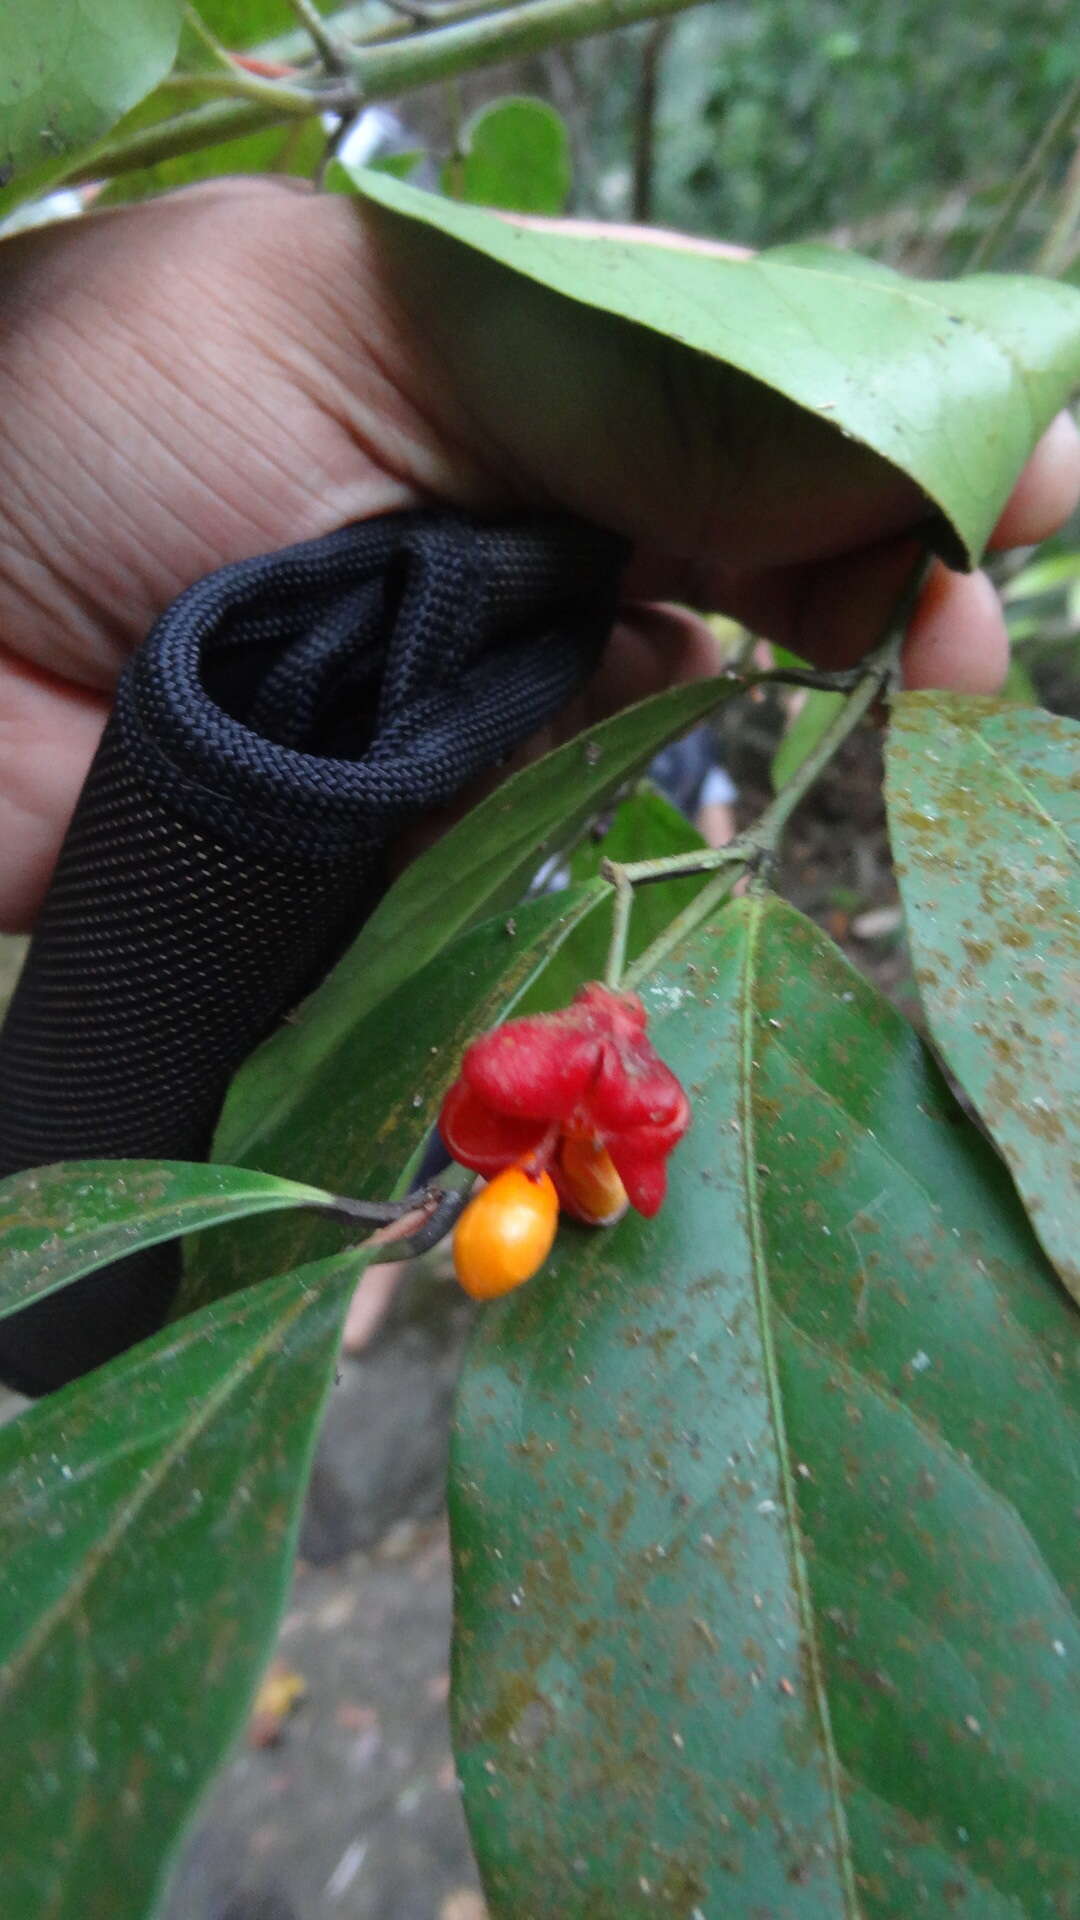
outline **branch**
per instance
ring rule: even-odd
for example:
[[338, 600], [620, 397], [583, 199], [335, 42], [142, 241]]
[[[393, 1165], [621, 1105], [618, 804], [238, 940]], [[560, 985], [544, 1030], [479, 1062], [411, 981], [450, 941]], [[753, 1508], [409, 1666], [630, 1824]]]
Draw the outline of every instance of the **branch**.
[[[633, 988], [650, 975], [679, 944], [728, 897], [742, 871], [756, 872], [775, 859], [782, 834], [793, 812], [841, 746], [897, 676], [901, 644], [912, 612], [922, 591], [930, 562], [925, 559], [913, 572], [896, 606], [884, 641], [854, 670], [854, 684], [843, 706], [814, 747], [752, 827], [726, 847], [620, 866], [608, 862], [605, 875], [616, 887], [616, 928], [626, 912], [619, 899], [627, 888], [682, 874], [711, 873], [712, 878], [626, 972], [623, 984]], [[830, 681], [848, 676], [823, 676]]]
[[1080, 229], [1080, 141], [1078, 141], [1065, 177], [1057, 212], [1048, 235], [1034, 262], [1034, 271], [1059, 279], [1068, 271], [1077, 250], [1077, 234]]
[[1018, 225], [1023, 214], [1041, 195], [1045, 187], [1048, 163], [1058, 146], [1070, 137], [1080, 115], [1080, 78], [1068, 90], [1059, 108], [1046, 125], [1017, 174], [996, 220], [973, 250], [965, 271], [973, 272], [987, 268], [998, 256]]
[[332, 27], [311, 0], [288, 0], [292, 10], [309, 37], [327, 73], [337, 75], [344, 71], [344, 49]]
[[429, 1251], [449, 1234], [472, 1196], [475, 1179], [471, 1177], [463, 1186], [440, 1190], [432, 1190], [436, 1195], [434, 1206], [423, 1224], [406, 1238], [380, 1241], [393, 1247], [393, 1259], [397, 1261], [415, 1258]]
[[[862, 680], [814, 748], [749, 832], [717, 852], [720, 869], [683, 911], [674, 918], [626, 974], [626, 987], [636, 987], [705, 919], [727, 899], [742, 870], [752, 872], [774, 859], [781, 835], [789, 817], [848, 736], [855, 730], [891, 679], [899, 644], [891, 640], [878, 654], [869, 657]], [[632, 885], [634, 869], [624, 869]], [[683, 871], [695, 871], [688, 864]]]
[[[307, 112], [348, 112], [482, 67], [541, 53], [556, 45], [686, 10], [700, 0], [530, 0], [492, 12], [469, 9], [472, 17], [417, 33], [407, 29], [397, 38], [365, 43], [342, 41], [334, 15], [325, 20], [340, 50], [343, 78], [329, 81], [320, 68], [308, 92]], [[284, 122], [305, 108], [295, 101], [238, 98], [211, 102], [127, 136], [105, 142], [67, 178], [72, 182], [101, 180]], [[279, 53], [285, 43], [279, 41], [272, 50]]]
[[605, 859], [601, 863], [601, 873], [615, 888], [612, 929], [605, 973], [605, 984], [613, 989], [618, 989], [623, 975], [630, 918], [633, 902], [633, 883], [630, 872], [627, 868]]
[[659, 88], [659, 71], [663, 49], [670, 29], [670, 21], [658, 19], [652, 27], [646, 39], [642, 55], [638, 95], [635, 114], [633, 181], [631, 215], [635, 222], [646, 223], [652, 218], [653, 184], [657, 99]]
[[[311, 1202], [308, 1209], [351, 1225], [381, 1229], [373, 1235], [362, 1235], [363, 1239], [393, 1246], [395, 1260], [410, 1259], [430, 1250], [450, 1232], [471, 1196], [475, 1181], [473, 1176], [466, 1176], [461, 1185], [423, 1187], [398, 1201], [369, 1202], [337, 1195], [325, 1202]], [[415, 1215], [416, 1226], [408, 1230]]]

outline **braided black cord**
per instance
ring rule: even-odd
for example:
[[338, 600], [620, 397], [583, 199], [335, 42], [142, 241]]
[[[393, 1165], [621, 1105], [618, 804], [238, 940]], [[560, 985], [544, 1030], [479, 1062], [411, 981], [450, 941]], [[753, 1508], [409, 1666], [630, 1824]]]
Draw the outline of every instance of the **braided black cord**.
[[[205, 1158], [228, 1082], [244, 1058], [333, 963], [384, 890], [386, 846], [405, 823], [446, 802], [553, 716], [594, 666], [613, 619], [622, 543], [572, 520], [550, 519], [490, 525], [449, 512], [390, 516], [211, 574], [182, 595], [162, 617], [122, 678], [116, 705], [80, 799], [0, 1039], [0, 1176], [67, 1158]], [[111, 1357], [163, 1323], [180, 1277], [174, 1246], [134, 1255], [0, 1322], [0, 1376], [25, 1393], [46, 1392]]]

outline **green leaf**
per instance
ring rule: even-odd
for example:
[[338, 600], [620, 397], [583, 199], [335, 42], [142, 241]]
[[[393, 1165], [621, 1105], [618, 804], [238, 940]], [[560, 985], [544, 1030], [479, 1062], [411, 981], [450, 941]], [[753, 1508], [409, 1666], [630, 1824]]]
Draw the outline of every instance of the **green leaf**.
[[770, 643], [772, 657], [773, 669], [780, 670], [785, 668], [794, 669], [804, 672], [812, 669], [812, 663], [802, 657], [775, 643]]
[[1080, 1299], [1080, 861], [1080, 725], [1067, 719], [994, 701], [934, 693], [903, 694], [895, 704], [887, 752], [887, 794], [890, 829], [916, 976], [933, 1039], [1010, 1167], [1039, 1238], [1071, 1290]]
[[26, 192], [42, 189], [64, 172], [74, 156], [108, 131], [130, 107], [152, 90], [171, 68], [178, 47], [183, 0], [54, 0], [44, 8], [32, 0], [6, 0], [0, 24], [0, 185], [8, 190], [0, 198], [0, 213]]
[[801, 766], [808, 755], [816, 746], [844, 703], [845, 695], [817, 690], [810, 690], [794, 719], [783, 736], [772, 762], [771, 778], [774, 791], [779, 791]]
[[1010, 660], [1000, 697], [1004, 700], [1026, 706], [1041, 706], [1039, 695], [1029, 672], [1020, 659], [1014, 656]]
[[[425, 149], [417, 148], [406, 152], [382, 154], [368, 161], [370, 171], [387, 173], [396, 178], [407, 180], [416, 170], [426, 157]], [[320, 191], [345, 195], [354, 195], [355, 190], [351, 176], [337, 158], [330, 160], [323, 172], [320, 185]]]
[[[106, 184], [98, 204], [123, 204], [225, 174], [266, 173], [313, 177], [326, 151], [326, 134], [316, 116], [216, 143], [117, 176]], [[212, 0], [198, 9], [206, 25], [224, 51], [241, 51], [287, 30], [295, 18], [287, 0]], [[177, 114], [220, 97], [206, 90], [188, 90], [181, 101], [174, 87], [165, 86], [140, 102], [115, 130], [117, 139], [126, 139]], [[190, 75], [208, 71], [221, 73], [222, 60], [185, 18], [176, 63], [177, 70]], [[273, 44], [265, 50], [274, 58]]]
[[734, 682], [718, 679], [676, 689], [643, 702], [594, 727], [509, 779], [408, 867], [381, 902], [341, 962], [296, 1018], [254, 1055], [233, 1084], [214, 1142], [214, 1157], [226, 1161], [249, 1160], [261, 1136], [284, 1122], [321, 1062], [359, 1021], [467, 926], [516, 902], [547, 855], [568, 840], [667, 740], [676, 737], [733, 694]]
[[319, 1189], [239, 1168], [159, 1161], [91, 1161], [56, 1164], [21, 1173], [0, 1182], [0, 1318], [112, 1261], [175, 1237], [267, 1211], [325, 1205], [333, 1197]]
[[[277, 35], [283, 35], [296, 25], [297, 15], [288, 0], [199, 0], [198, 13], [218, 41], [226, 48], [232, 51], [248, 49]], [[326, 11], [315, 0], [316, 10]]]
[[1080, 580], [1080, 551], [1073, 549], [1060, 553], [1052, 553], [1033, 560], [1005, 583], [1001, 590], [1001, 597], [1006, 604], [1042, 596], [1075, 586]]
[[[976, 560], [1037, 437], [1080, 380], [1080, 297], [1074, 289], [1032, 277], [982, 275], [958, 282], [915, 282], [861, 259], [820, 248], [734, 259], [640, 241], [529, 228], [356, 169], [357, 190], [402, 222], [436, 231], [455, 243], [453, 255], [441, 253], [439, 270], [416, 275], [415, 295], [449, 351], [485, 352], [485, 375], [501, 406], [510, 403], [498, 356], [528, 365], [529, 404], [548, 407], [554, 422], [575, 405], [584, 382], [626, 382], [667, 383], [681, 418], [701, 420], [715, 460], [715, 422], [770, 420], [775, 435], [783, 430], [769, 395], [745, 391], [745, 374], [886, 460], [921, 486], [951, 527], [950, 551]], [[492, 263], [514, 281], [493, 277]]]
[[[426, 158], [425, 149], [417, 148], [402, 152], [389, 153], [376, 157], [368, 162], [369, 167], [376, 172], [385, 173], [396, 178], [408, 180]], [[351, 183], [345, 175], [344, 180], [347, 190], [351, 190]], [[339, 174], [344, 175], [344, 170], [339, 168]], [[326, 190], [326, 181], [322, 184]], [[344, 190], [341, 186], [335, 190]]]
[[352, 1254], [256, 1288], [183, 1323], [39, 1404], [0, 1431], [0, 1547], [6, 1578], [0, 1621], [0, 1852], [4, 1861], [4, 1911], [16, 1920], [146, 1920], [176, 1840], [242, 1720], [278, 1621], [292, 1567], [299, 1506], [349, 1295], [364, 1259]]
[[548, 1271], [480, 1319], [460, 1391], [451, 1484], [457, 1603], [454, 1688], [458, 1765], [493, 1920], [686, 1920], [695, 1912], [901, 1920], [962, 1910], [987, 1920], [1070, 1911], [1080, 1886], [1080, 1664], [1075, 1504], [1080, 1434], [1076, 1315], [1038, 1249], [1000, 1162], [956, 1107], [919, 1039], [817, 930], [776, 899], [748, 898], [694, 938], [645, 991], [656, 1046], [692, 1092], [694, 1124], [672, 1161], [672, 1192], [659, 1217], [597, 1232], [564, 1227]]
[[[359, 1197], [384, 1198], [404, 1189], [411, 1164], [435, 1122], [443, 1094], [457, 1073], [463, 1049], [475, 1035], [504, 1018], [606, 889], [598, 883], [539, 900], [467, 932], [368, 1015], [346, 1024], [283, 1109], [273, 1116], [247, 1150], [271, 1169], [287, 1168], [291, 1174], [317, 1168], [319, 1179]], [[248, 1283], [256, 1275], [322, 1256], [341, 1244], [341, 1226], [297, 1214], [220, 1235], [191, 1249], [178, 1311]]]
[[559, 113], [544, 100], [509, 96], [484, 106], [470, 121], [464, 130], [463, 153], [447, 162], [443, 170], [442, 190], [459, 200], [512, 211], [542, 215], [557, 215], [563, 213], [571, 187], [571, 159], [567, 130]]

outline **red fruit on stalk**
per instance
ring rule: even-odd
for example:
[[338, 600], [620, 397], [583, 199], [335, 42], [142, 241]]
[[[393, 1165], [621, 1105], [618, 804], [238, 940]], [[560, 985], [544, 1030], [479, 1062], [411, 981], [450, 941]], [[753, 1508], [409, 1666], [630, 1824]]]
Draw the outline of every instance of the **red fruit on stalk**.
[[608, 1182], [613, 1204], [600, 1214], [595, 1186], [583, 1197], [587, 1160], [591, 1178], [609, 1178], [599, 1156], [602, 1151], [635, 1209], [647, 1217], [657, 1213], [666, 1192], [666, 1160], [690, 1124], [689, 1102], [679, 1082], [656, 1053], [646, 1033], [647, 1016], [639, 997], [592, 983], [583, 988], [566, 1011], [511, 1021], [474, 1041], [464, 1055], [461, 1074], [446, 1096], [438, 1124], [447, 1148], [460, 1163], [489, 1176], [516, 1162], [549, 1171], [566, 1211], [593, 1222], [618, 1216], [618, 1196]]

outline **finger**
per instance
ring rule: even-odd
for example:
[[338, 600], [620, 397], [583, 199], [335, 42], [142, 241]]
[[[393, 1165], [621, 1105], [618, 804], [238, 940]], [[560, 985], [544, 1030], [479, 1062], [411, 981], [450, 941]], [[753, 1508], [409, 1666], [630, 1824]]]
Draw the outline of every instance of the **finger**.
[[[860, 550], [785, 567], [745, 565], [733, 567], [724, 559], [643, 549], [636, 553], [627, 577], [628, 591], [650, 598], [676, 596], [699, 608], [727, 612], [759, 633], [825, 666], [849, 666], [882, 635], [919, 550], [914, 538], [871, 540]], [[1000, 518], [990, 544], [994, 548], [1040, 541], [1065, 522], [1080, 501], [1080, 435], [1070, 415], [1062, 412], [1041, 437]], [[976, 647], [986, 642], [993, 656], [974, 664], [980, 682], [998, 671], [1003, 627], [991, 637], [985, 588], [979, 588], [964, 606], [967, 614], [976, 616]], [[806, 518], [802, 525], [826, 545], [826, 523]], [[941, 603], [946, 627], [954, 605], [959, 610], [963, 601], [946, 599]], [[885, 502], [880, 496], [872, 504], [872, 516], [883, 519]], [[935, 615], [936, 651], [940, 659], [940, 624]], [[836, 503], [824, 502], [828, 514]]]
[[991, 549], [1038, 543], [1065, 523], [1080, 502], [1080, 434], [1069, 412], [1061, 412], [1042, 435], [1020, 477], [990, 538]]
[[347, 1355], [356, 1356], [369, 1347], [384, 1320], [406, 1271], [404, 1263], [387, 1263], [370, 1266], [362, 1276], [353, 1294], [344, 1325], [342, 1347]]
[[791, 567], [737, 570], [724, 566], [681, 563], [676, 569], [680, 592], [694, 607], [730, 615], [754, 633], [826, 668], [844, 668], [853, 664], [883, 637], [921, 553], [915, 539], [888, 539], [833, 559]]
[[1008, 670], [1009, 644], [1001, 603], [991, 582], [983, 572], [959, 575], [935, 562], [909, 627], [902, 655], [904, 685], [909, 688], [943, 688], [967, 694], [993, 694], [1000, 690]]
[[[839, 669], [854, 665], [886, 636], [909, 587], [913, 567], [919, 564], [919, 551], [914, 541], [898, 541], [804, 572], [796, 586], [786, 582], [784, 599], [773, 598], [774, 622], [755, 629], [825, 668]], [[912, 688], [939, 687], [972, 694], [989, 694], [998, 691], [1007, 672], [1009, 647], [1003, 612], [995, 590], [985, 573], [959, 574], [934, 561], [910, 620], [902, 654], [904, 684]]]
[[586, 691], [586, 719], [593, 722], [672, 686], [689, 683], [718, 673], [724, 665], [724, 649], [705, 620], [687, 608], [663, 604], [630, 603], [623, 606], [603, 658]]
[[44, 895], [67, 825], [105, 723], [107, 704], [103, 699], [34, 668], [0, 649], [0, 931], [19, 932], [29, 929]]
[[[920, 547], [914, 539], [889, 540], [852, 555], [806, 567], [739, 574], [713, 568], [681, 571], [682, 583], [696, 604], [733, 615], [756, 633], [827, 669], [841, 669], [854, 665], [887, 634], [920, 557]], [[1008, 665], [1008, 638], [999, 601], [985, 574], [957, 575], [935, 561], [909, 626], [903, 657], [905, 683], [913, 687], [942, 686], [969, 693], [992, 693], [1000, 687]]]

